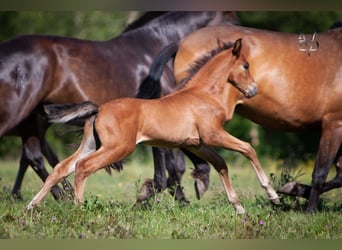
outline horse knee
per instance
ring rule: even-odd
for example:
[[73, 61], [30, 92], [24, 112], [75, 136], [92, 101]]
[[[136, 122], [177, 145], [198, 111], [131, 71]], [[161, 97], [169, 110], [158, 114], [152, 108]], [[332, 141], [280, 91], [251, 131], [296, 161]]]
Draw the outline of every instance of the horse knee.
[[242, 147], [242, 151], [241, 151], [244, 156], [249, 159], [254, 161], [257, 157], [257, 155], [255, 149], [251, 146], [252, 145], [246, 142], [244, 142], [244, 145]]
[[23, 153], [22, 157], [24, 161], [25, 160], [37, 170], [40, 170], [44, 168], [43, 163], [43, 157], [41, 151], [40, 143], [38, 138], [33, 136], [25, 140], [25, 142], [23, 144]]

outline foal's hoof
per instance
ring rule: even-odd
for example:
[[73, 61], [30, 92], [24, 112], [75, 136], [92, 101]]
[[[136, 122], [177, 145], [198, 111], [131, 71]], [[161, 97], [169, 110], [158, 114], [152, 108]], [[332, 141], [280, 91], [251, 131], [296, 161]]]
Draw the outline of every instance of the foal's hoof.
[[278, 197], [276, 198], [269, 199], [272, 204], [276, 205], [280, 205], [281, 203], [279, 198]]
[[234, 207], [238, 215], [245, 214], [245, 210], [241, 204], [237, 205], [234, 206]]
[[32, 211], [33, 209], [38, 207], [38, 205], [31, 202], [27, 205], [27, 206], [25, 211], [28, 212]]

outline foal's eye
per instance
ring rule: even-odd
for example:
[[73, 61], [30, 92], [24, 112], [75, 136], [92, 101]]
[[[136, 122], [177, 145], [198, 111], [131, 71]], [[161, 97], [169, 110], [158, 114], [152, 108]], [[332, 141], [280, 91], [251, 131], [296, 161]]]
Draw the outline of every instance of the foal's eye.
[[249, 64], [247, 63], [246, 62], [243, 66], [245, 70], [248, 70], [249, 68]]

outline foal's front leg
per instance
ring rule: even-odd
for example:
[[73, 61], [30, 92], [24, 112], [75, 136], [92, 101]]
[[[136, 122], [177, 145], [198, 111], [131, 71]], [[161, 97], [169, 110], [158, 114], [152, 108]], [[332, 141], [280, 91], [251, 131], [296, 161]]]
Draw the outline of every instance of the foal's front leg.
[[241, 204], [237, 194], [234, 189], [229, 176], [228, 168], [224, 159], [220, 156], [212, 149], [203, 145], [199, 146], [201, 147], [189, 148], [186, 149], [188, 150], [197, 156], [206, 161], [211, 163], [219, 174], [220, 178], [225, 190], [227, 197], [229, 201], [233, 206], [237, 212], [238, 214], [242, 214], [246, 212]]
[[270, 184], [270, 182], [261, 165], [258, 159], [255, 151], [252, 146], [248, 143], [240, 140], [234, 137], [224, 130], [222, 128], [217, 130], [211, 131], [211, 133], [207, 132], [211, 130], [204, 130], [204, 133], [201, 133], [201, 137], [204, 143], [211, 146], [216, 147], [222, 147], [226, 149], [235, 151], [243, 154], [246, 158], [250, 160], [251, 164], [255, 171], [261, 185], [265, 190], [268, 196], [270, 201], [274, 204], [280, 204], [279, 198], [276, 192]]

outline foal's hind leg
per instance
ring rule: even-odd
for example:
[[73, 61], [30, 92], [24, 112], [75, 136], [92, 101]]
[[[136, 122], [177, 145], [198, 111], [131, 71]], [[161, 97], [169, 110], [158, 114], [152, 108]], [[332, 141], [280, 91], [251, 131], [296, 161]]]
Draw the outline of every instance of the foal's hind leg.
[[202, 159], [211, 163], [214, 167], [218, 173], [222, 182], [229, 201], [233, 206], [237, 212], [239, 214], [243, 214], [245, 211], [239, 200], [238, 196], [235, 191], [231, 183], [231, 181], [229, 175], [227, 166], [224, 160], [212, 149], [208, 147], [206, 147], [202, 145], [202, 146], [194, 148], [187, 148], [187, 151], [188, 150], [196, 155]]
[[[59, 163], [59, 160], [57, 156], [48, 143], [45, 139], [45, 131], [44, 134], [40, 139], [40, 143], [42, 151], [48, 162], [53, 168]], [[73, 194], [73, 188], [69, 181], [66, 179], [62, 179], [62, 181], [61, 181], [64, 191], [66, 191], [71, 197]]]
[[27, 206], [27, 210], [31, 210], [34, 206], [39, 204], [49, 191], [51, 187], [55, 185], [70, 174], [75, 171], [75, 166], [78, 160], [83, 158], [90, 153], [96, 150], [96, 144], [95, 139], [93, 135], [93, 128], [92, 124], [88, 120], [84, 127], [84, 134], [83, 139], [79, 147], [75, 153], [61, 162], [54, 168], [52, 173], [49, 175], [40, 191], [36, 195]]
[[75, 194], [77, 202], [83, 202], [83, 198], [85, 183], [87, 179], [90, 175], [98, 170], [107, 166], [114, 162], [117, 162], [123, 159], [127, 156], [134, 151], [135, 144], [131, 144], [126, 140], [125, 144], [117, 145], [118, 146], [106, 147], [102, 146], [96, 151], [90, 154], [86, 157], [78, 162], [76, 167], [75, 174]]
[[268, 196], [270, 201], [275, 204], [280, 204], [279, 198], [276, 192], [270, 184], [270, 182], [261, 165], [258, 160], [256, 153], [252, 146], [248, 143], [240, 140], [234, 137], [221, 128], [220, 130], [216, 130], [211, 132], [207, 134], [208, 130], [204, 130], [205, 133], [201, 133], [201, 137], [204, 143], [211, 146], [218, 147], [222, 147], [226, 149], [235, 151], [243, 154], [246, 158], [250, 160], [252, 166], [256, 173], [262, 188], [264, 188]]

